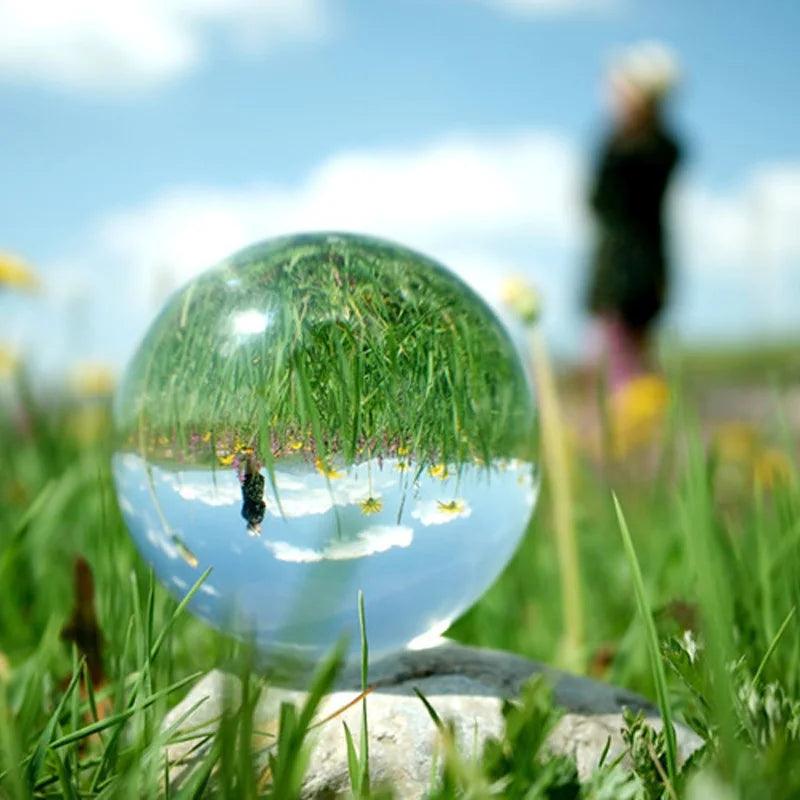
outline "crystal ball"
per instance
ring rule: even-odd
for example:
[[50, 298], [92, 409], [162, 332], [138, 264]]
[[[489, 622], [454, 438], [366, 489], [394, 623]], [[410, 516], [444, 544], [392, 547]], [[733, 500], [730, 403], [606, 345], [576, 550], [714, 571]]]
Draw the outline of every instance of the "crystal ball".
[[128, 366], [114, 402], [116, 440], [113, 467], [120, 507], [137, 547], [163, 584], [182, 597], [208, 566], [213, 570], [190, 601], [189, 609], [221, 630], [250, 639], [266, 657], [316, 659], [343, 638], [353, 656], [360, 648], [357, 596], [363, 592], [371, 654], [432, 642], [487, 589], [510, 559], [532, 513], [537, 487], [534, 447], [534, 405], [528, 381], [510, 337], [486, 304], [457, 277], [432, 260], [404, 247], [357, 235], [320, 233], [275, 239], [246, 248], [195, 279], [172, 296], [150, 328]]

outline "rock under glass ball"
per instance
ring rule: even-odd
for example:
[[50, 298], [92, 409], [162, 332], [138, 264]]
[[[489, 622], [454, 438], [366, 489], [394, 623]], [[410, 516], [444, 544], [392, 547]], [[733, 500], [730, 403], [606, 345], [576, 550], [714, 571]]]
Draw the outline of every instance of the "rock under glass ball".
[[114, 470], [120, 505], [138, 547], [165, 585], [181, 596], [208, 566], [214, 570], [190, 602], [190, 609], [219, 628], [252, 639], [267, 657], [317, 658], [345, 635], [352, 655], [360, 648], [356, 594], [364, 592], [371, 653], [417, 644], [441, 632], [485, 591], [509, 560], [527, 524], [537, 493], [532, 448], [533, 404], [527, 382], [511, 341], [488, 307], [456, 277], [420, 254], [382, 241], [349, 235], [315, 234], [269, 241], [242, 251], [188, 284], [174, 295], [152, 325], [127, 370], [114, 406], [118, 439]]

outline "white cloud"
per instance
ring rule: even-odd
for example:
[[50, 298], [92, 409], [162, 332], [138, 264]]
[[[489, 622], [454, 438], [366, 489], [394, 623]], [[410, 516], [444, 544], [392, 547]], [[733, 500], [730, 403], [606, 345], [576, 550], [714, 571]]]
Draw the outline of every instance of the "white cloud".
[[183, 73], [198, 63], [209, 44], [211, 29], [228, 35], [238, 49], [264, 48], [285, 40], [307, 39], [319, 36], [325, 27], [324, 0], [113, 0], [4, 0], [0, 5], [0, 78], [40, 83], [83, 90], [120, 91], [155, 84]]
[[[344, 152], [327, 158], [295, 185], [257, 184], [224, 191], [176, 188], [141, 206], [100, 221], [85, 250], [68, 263], [50, 266], [77, 276], [71, 283], [61, 276], [61, 284], [92, 286], [82, 316], [93, 328], [87, 336], [95, 350], [85, 355], [118, 360], [128, 354], [169, 291], [242, 246], [264, 238], [306, 230], [353, 230], [397, 240], [439, 259], [457, 272], [491, 303], [499, 303], [500, 278], [515, 271], [525, 273], [538, 284], [545, 299], [545, 322], [550, 337], [562, 352], [581, 349], [580, 283], [583, 278], [588, 227], [583, 206], [585, 163], [576, 145], [553, 131], [525, 130], [479, 136], [451, 135], [417, 148]], [[800, 226], [796, 223], [800, 201], [800, 163], [758, 166], [727, 192], [709, 188], [685, 177], [672, 198], [679, 283], [672, 320], [689, 336], [718, 331], [748, 336], [767, 318], [773, 325], [795, 325], [790, 300], [800, 279]], [[29, 339], [37, 342], [41, 334], [41, 308], [29, 319]], [[709, 296], [728, 297], [726, 304], [707, 304]], [[60, 317], [56, 308], [46, 315], [55, 324]], [[108, 302], [113, 297], [125, 297], [125, 303]]]
[[[88, 338], [102, 351], [92, 355], [120, 359], [121, 352], [109, 353], [126, 337], [126, 356], [170, 290], [241, 247], [263, 238], [307, 230], [352, 230], [397, 240], [439, 259], [459, 273], [490, 301], [499, 297], [498, 275], [523, 269], [527, 272], [543, 246], [556, 253], [573, 252], [582, 229], [580, 161], [576, 149], [560, 136], [544, 131], [516, 131], [488, 136], [451, 135], [419, 148], [344, 152], [324, 160], [297, 185], [258, 184], [227, 191], [176, 188], [139, 207], [101, 220], [85, 252], [51, 267], [61, 273], [60, 284], [87, 287], [82, 318], [95, 328]], [[557, 261], [537, 273], [543, 288], [557, 292], [565, 273]], [[125, 304], [107, 302], [114, 296], [125, 297]], [[76, 307], [73, 291], [64, 306]], [[30, 319], [32, 335], [40, 322]]]
[[352, 539], [330, 542], [325, 548], [318, 550], [311, 548], [300, 547], [284, 541], [264, 540], [264, 546], [271, 552], [277, 560], [299, 563], [311, 563], [327, 560], [352, 560], [384, 552], [395, 547], [406, 548], [413, 542], [413, 529], [407, 526], [383, 525], [375, 525], [361, 531]]
[[598, 11], [612, 8], [618, 4], [619, 0], [477, 0], [485, 5], [489, 5], [510, 13], [529, 16], [584, 11]]
[[322, 561], [324, 558], [323, 552], [308, 548], [303, 548], [284, 541], [264, 540], [264, 546], [271, 552], [277, 560], [298, 563], [310, 563]]

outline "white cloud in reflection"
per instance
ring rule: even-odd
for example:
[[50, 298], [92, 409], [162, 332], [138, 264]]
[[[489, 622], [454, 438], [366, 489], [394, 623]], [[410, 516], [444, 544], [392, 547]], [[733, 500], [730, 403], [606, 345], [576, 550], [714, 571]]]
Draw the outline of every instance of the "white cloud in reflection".
[[145, 536], [151, 545], [161, 550], [168, 559], [176, 559], [180, 557], [179, 550], [163, 530], [156, 526], [150, 525], [145, 530]]
[[323, 560], [324, 557], [322, 553], [313, 549], [295, 546], [288, 542], [283, 541], [265, 540], [264, 545], [274, 556], [278, 560], [299, 563], [309, 563]]
[[333, 542], [324, 550], [325, 558], [333, 560], [344, 560], [358, 558], [386, 551], [394, 547], [408, 547], [413, 540], [413, 529], [406, 526], [376, 525], [362, 531], [355, 539], [347, 541]]
[[174, 473], [158, 470], [160, 479], [184, 499], [190, 501], [196, 501], [211, 506], [223, 506], [234, 505], [242, 501], [241, 487], [235, 474], [231, 473], [218, 473], [214, 475], [208, 473], [196, 471], [187, 471]]
[[472, 508], [464, 498], [454, 498], [449, 500], [427, 500], [419, 502], [411, 512], [411, 516], [421, 522], [425, 526], [446, 524], [456, 519], [469, 517], [472, 513]]
[[[385, 461], [382, 470], [375, 459], [370, 465], [364, 464], [352, 468], [340, 478], [328, 482], [324, 476], [315, 470], [304, 474], [279, 470], [274, 473], [277, 494], [267, 479], [264, 498], [267, 512], [276, 517], [290, 518], [325, 514], [335, 506], [343, 507], [360, 503], [370, 497], [381, 498], [381, 490], [397, 484], [398, 476], [390, 461]], [[160, 480], [185, 500], [218, 507], [241, 504], [242, 500], [241, 484], [234, 470], [220, 470], [213, 474], [194, 470], [172, 473], [155, 468], [155, 472]], [[303, 465], [304, 469], [313, 469]]]
[[265, 494], [266, 510], [274, 516], [290, 518], [328, 513], [334, 506], [342, 507], [361, 503], [370, 497], [381, 498], [381, 489], [387, 489], [397, 483], [398, 477], [388, 460], [384, 462], [383, 469], [374, 461], [354, 467], [340, 477], [329, 481], [317, 471], [304, 475], [280, 471], [275, 472], [276, 493], [268, 482]]
[[396, 547], [408, 547], [413, 540], [413, 529], [406, 526], [376, 525], [363, 530], [353, 539], [332, 542], [320, 550], [296, 546], [286, 541], [264, 540], [264, 546], [271, 551], [277, 560], [299, 563], [309, 563], [327, 560], [351, 560], [383, 552]]

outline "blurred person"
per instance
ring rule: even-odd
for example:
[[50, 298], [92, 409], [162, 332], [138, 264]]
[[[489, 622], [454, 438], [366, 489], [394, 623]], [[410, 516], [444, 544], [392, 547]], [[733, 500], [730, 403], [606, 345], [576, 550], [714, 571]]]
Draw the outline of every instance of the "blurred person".
[[241, 515], [247, 521], [247, 533], [252, 536], [259, 536], [261, 532], [261, 527], [265, 512], [266, 505], [264, 500], [265, 480], [260, 471], [259, 465], [253, 453], [248, 453], [245, 459], [243, 472], [241, 477], [242, 503]]
[[646, 372], [646, 360], [649, 335], [665, 303], [669, 282], [669, 266], [666, 252], [663, 219], [664, 198], [682, 149], [663, 121], [663, 105], [678, 80], [677, 60], [666, 47], [657, 43], [642, 43], [627, 48], [613, 62], [607, 78], [612, 120], [611, 129], [601, 147], [588, 200], [596, 226], [592, 266], [587, 295], [587, 305], [596, 322], [596, 333], [609, 389], [615, 394], [634, 378]]

